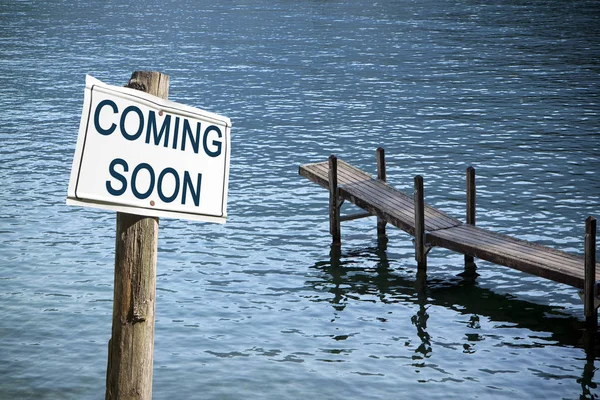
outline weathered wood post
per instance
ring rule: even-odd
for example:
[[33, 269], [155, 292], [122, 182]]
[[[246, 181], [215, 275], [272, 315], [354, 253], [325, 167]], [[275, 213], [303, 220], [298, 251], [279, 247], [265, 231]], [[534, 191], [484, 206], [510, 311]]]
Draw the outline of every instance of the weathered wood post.
[[[385, 153], [383, 147], [379, 147], [376, 151], [377, 172], [377, 176], [378, 180], [385, 182], [386, 180], [386, 176]], [[378, 237], [382, 237], [386, 235], [386, 222], [384, 219], [377, 217], [377, 231]]]
[[[159, 221], [157, 217], [148, 217], [118, 212], [116, 219], [116, 239], [112, 336], [109, 342], [106, 390], [106, 399], [152, 399], [152, 382], [154, 339], [158, 229]], [[126, 86], [149, 93], [162, 98], [168, 98], [169, 77], [159, 72], [135, 71]]]
[[415, 258], [418, 264], [418, 270], [426, 270], [427, 266], [426, 244], [424, 210], [424, 199], [423, 176], [417, 175], [414, 179], [414, 204], [415, 226]]
[[584, 266], [585, 264], [584, 297], [584, 311], [587, 327], [593, 329], [597, 329], [598, 320], [597, 309], [595, 305], [596, 299], [596, 292], [595, 294], [596, 285], [596, 218], [591, 216], [586, 219], [586, 230], [584, 247], [585, 257]]
[[337, 171], [337, 160], [336, 156], [332, 154], [329, 158], [329, 169], [328, 173], [329, 183], [329, 208], [330, 228], [330, 232], [332, 236], [332, 245], [341, 245], [341, 240], [340, 211], [341, 203], [339, 199], [339, 193]]
[[[466, 223], [472, 225], [476, 225], [476, 192], [475, 169], [470, 165], [466, 170]], [[464, 254], [465, 272], [467, 274], [475, 274], [476, 265], [475, 265], [473, 256]]]

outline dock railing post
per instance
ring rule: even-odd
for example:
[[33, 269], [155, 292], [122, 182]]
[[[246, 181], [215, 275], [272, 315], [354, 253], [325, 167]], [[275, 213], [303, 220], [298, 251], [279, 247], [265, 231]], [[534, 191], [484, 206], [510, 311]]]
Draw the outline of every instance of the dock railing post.
[[591, 329], [597, 329], [598, 321], [597, 309], [595, 305], [596, 293], [595, 294], [596, 284], [596, 224], [596, 218], [591, 216], [586, 219], [586, 230], [584, 247], [585, 249], [585, 259], [584, 263], [585, 267], [584, 296], [584, 312], [587, 327]]
[[[386, 176], [385, 153], [383, 147], [379, 147], [376, 151], [377, 172], [377, 176], [378, 180], [385, 182], [386, 180]], [[386, 236], [386, 222], [383, 218], [377, 217], [377, 231], [378, 237]]]
[[329, 208], [330, 228], [330, 232], [332, 236], [332, 245], [341, 245], [340, 209], [339, 192], [338, 184], [337, 169], [337, 159], [335, 155], [331, 155], [329, 158], [329, 168], [328, 175], [329, 181]]
[[[159, 218], [155, 217], [146, 217], [117, 211], [116, 222], [115, 265], [114, 278], [114, 297], [111, 338], [109, 341], [105, 399], [110, 400], [114, 399], [149, 400], [152, 396], [152, 387], [156, 286], [156, 272]], [[159, 72], [135, 71], [126, 86], [167, 99], [170, 77]]]
[[[476, 225], [476, 192], [475, 169], [470, 165], [466, 170], [466, 223], [470, 225]], [[465, 273], [474, 273], [476, 268], [473, 256], [465, 254], [464, 257], [465, 269]]]
[[427, 258], [425, 244], [426, 246], [424, 208], [424, 199], [423, 176], [417, 175], [414, 179], [414, 203], [415, 225], [415, 258], [418, 264], [418, 270], [426, 270], [427, 266]]

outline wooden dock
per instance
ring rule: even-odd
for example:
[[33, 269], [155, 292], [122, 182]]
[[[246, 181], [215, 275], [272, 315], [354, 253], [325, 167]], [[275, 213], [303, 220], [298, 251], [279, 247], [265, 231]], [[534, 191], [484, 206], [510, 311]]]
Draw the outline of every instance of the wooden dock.
[[[420, 269], [426, 269], [427, 254], [432, 247], [439, 246], [465, 255], [465, 265], [472, 263], [474, 257], [575, 287], [583, 290], [585, 319], [596, 327], [597, 319], [596, 247], [596, 219], [590, 216], [586, 222], [585, 253], [583, 257], [483, 229], [475, 226], [475, 183], [474, 170], [470, 167], [467, 171], [467, 224], [424, 203], [423, 183], [422, 176], [415, 177], [415, 196], [409, 196], [386, 183], [384, 152], [380, 147], [377, 152], [378, 177], [374, 178], [365, 172], [333, 156], [327, 161], [303, 165], [299, 169], [299, 174], [327, 189], [330, 195], [329, 207], [330, 227], [334, 245], [341, 244], [340, 222], [368, 216], [378, 216], [378, 234], [385, 234], [385, 223], [395, 226], [415, 237], [415, 257]], [[344, 217], [340, 217], [340, 208], [346, 200], [365, 210], [365, 213]]]

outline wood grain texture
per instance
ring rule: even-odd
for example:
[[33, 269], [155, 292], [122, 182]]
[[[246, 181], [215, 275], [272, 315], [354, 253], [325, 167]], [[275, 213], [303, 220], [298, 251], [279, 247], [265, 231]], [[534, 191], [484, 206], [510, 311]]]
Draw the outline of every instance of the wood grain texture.
[[[146, 400], [152, 398], [152, 383], [156, 287], [156, 269], [159, 219], [154, 217], [147, 217], [118, 212], [116, 226], [114, 293], [112, 328], [112, 334], [109, 344], [105, 399], [110, 400], [117, 399]], [[168, 89], [169, 77], [158, 72], [136, 71], [132, 76], [127, 86], [164, 98], [168, 98]]]
[[415, 258], [418, 264], [418, 268], [421, 270], [425, 270], [427, 266], [426, 249], [425, 215], [424, 210], [424, 189], [423, 176], [417, 175], [414, 179], [414, 201], [415, 239], [414, 243], [415, 247]]
[[329, 209], [330, 233], [332, 236], [332, 245], [341, 245], [340, 207], [341, 205], [339, 197], [338, 179], [337, 170], [337, 158], [333, 155], [329, 156], [328, 165], [329, 195]]
[[[380, 146], [376, 151], [377, 176], [377, 179], [384, 182], [386, 181], [386, 171], [385, 154], [385, 150]], [[385, 230], [386, 222], [384, 218], [378, 217], [377, 220], [377, 232], [379, 237], [386, 235], [386, 228]]]
[[584, 250], [584, 267], [585, 273], [584, 296], [584, 312], [586, 319], [586, 324], [594, 329], [597, 325], [597, 310], [595, 306], [596, 291], [596, 238], [597, 222], [596, 218], [590, 216], [586, 220], [586, 228]]
[[[475, 169], [470, 165], [466, 170], [466, 223], [471, 225], [475, 225], [476, 219], [476, 192], [475, 173]], [[474, 256], [467, 254], [464, 255], [465, 268], [475, 268], [474, 263]]]

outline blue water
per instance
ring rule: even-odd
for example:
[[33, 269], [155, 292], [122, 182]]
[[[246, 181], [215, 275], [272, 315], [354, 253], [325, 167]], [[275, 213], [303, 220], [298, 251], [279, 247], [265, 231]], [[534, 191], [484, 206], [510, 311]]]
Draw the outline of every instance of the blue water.
[[291, 1], [285, 0], [96, 2], [8, 0], [0, 8], [0, 399], [103, 399], [108, 343], [111, 328], [115, 213], [64, 205], [87, 73], [110, 84], [124, 85], [134, 70], [159, 70], [171, 76], [170, 99], [228, 116], [233, 121], [228, 223], [221, 225], [160, 219], [153, 398], [253, 399], [560, 398], [598, 397], [598, 350], [585, 351], [581, 300], [573, 288], [480, 261], [476, 282], [462, 280], [462, 256], [439, 249], [430, 252], [427, 281], [418, 280], [410, 236], [390, 228], [387, 246], [377, 244], [374, 218], [343, 223], [341, 254], [330, 253], [326, 192], [298, 175], [299, 164], [324, 160], [332, 153], [370, 172], [375, 172], [375, 148], [386, 148], [388, 181], [400, 189], [411, 191], [413, 175], [424, 175], [426, 201], [461, 219], [464, 214], [464, 170], [471, 164], [478, 170], [478, 225], [582, 255], [585, 217], [600, 214], [600, 3], [592, 0], [475, 1]]

